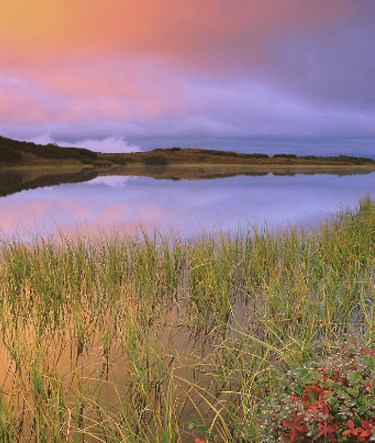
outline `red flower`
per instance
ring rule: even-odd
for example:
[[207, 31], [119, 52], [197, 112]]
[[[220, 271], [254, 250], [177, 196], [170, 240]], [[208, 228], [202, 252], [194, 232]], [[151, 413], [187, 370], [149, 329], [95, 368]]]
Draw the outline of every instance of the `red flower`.
[[202, 440], [198, 437], [194, 439], [195, 443], [209, 443], [207, 440], [207, 442], [204, 440]]
[[305, 425], [299, 425], [298, 423], [300, 419], [300, 414], [298, 414], [294, 416], [293, 421], [288, 421], [286, 420], [282, 422], [283, 425], [289, 428], [290, 428], [289, 435], [290, 442], [294, 442], [299, 436], [301, 434], [308, 431]]
[[324, 437], [329, 439], [330, 442], [336, 442], [336, 439], [333, 434], [337, 429], [337, 425], [329, 425], [327, 421], [323, 423], [319, 423], [318, 425], [319, 429], [316, 436], [319, 437], [323, 435]]

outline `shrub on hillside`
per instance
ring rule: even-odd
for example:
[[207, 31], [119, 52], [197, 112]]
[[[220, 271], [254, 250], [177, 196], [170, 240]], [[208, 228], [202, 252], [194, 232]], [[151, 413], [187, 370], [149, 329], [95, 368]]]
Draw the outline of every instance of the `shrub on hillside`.
[[310, 160], [315, 160], [319, 158], [314, 155], [305, 155], [303, 156], [298, 157], [301, 159]]
[[125, 157], [125, 156], [118, 154], [120, 155], [114, 155], [106, 157], [106, 159], [110, 161], [115, 164], [119, 165], [123, 165], [123, 166], [127, 164], [128, 162], [128, 158], [130, 157]]
[[0, 148], [0, 163], [5, 164], [13, 164], [22, 159], [22, 154], [17, 150], [8, 145], [1, 145]]
[[160, 154], [150, 153], [152, 154], [147, 154], [142, 160], [143, 164], [150, 166], [164, 166], [168, 164], [168, 159], [164, 156]]
[[249, 158], [258, 158], [256, 159], [262, 158], [266, 158], [270, 157], [266, 154], [260, 153], [252, 153], [250, 154], [243, 154], [244, 157]]
[[238, 157], [239, 155], [239, 154], [234, 152], [228, 151], [223, 151], [208, 149], [201, 149], [197, 152], [201, 154], [220, 156], [231, 157]]
[[293, 154], [277, 154], [273, 155], [273, 158], [279, 158], [296, 159], [297, 157], [297, 155]]

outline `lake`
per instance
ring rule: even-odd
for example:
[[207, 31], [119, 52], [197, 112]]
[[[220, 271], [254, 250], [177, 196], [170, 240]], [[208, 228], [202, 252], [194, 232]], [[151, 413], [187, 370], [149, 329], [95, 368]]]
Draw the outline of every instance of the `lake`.
[[94, 178], [88, 177], [83, 182], [44, 186], [34, 185], [35, 189], [14, 190], [0, 199], [0, 227], [3, 237], [17, 235], [25, 238], [36, 233], [51, 234], [62, 228], [75, 230], [80, 229], [90, 230], [120, 228], [127, 232], [142, 229], [150, 233], [156, 229], [162, 232], [174, 231], [184, 235], [192, 235], [198, 231], [246, 229], [255, 224], [260, 227], [266, 226], [280, 228], [287, 225], [314, 223], [342, 208], [354, 207], [360, 197], [367, 194], [375, 195], [375, 173], [338, 176], [325, 174], [282, 176], [271, 174], [259, 176], [239, 176], [215, 179], [193, 180], [166, 180], [143, 177], [121, 176], [101, 176]]
[[[62, 242], [64, 248], [54, 247], [54, 238], [33, 243], [11, 242], [2, 244], [0, 299], [0, 380], [2, 388], [0, 423], [13, 436], [7, 441], [53, 441], [74, 441], [151, 441], [192, 443], [202, 432], [225, 435], [215, 442], [241, 441], [231, 435], [249, 435], [256, 417], [248, 406], [259, 399], [259, 391], [254, 384], [257, 376], [302, 360], [323, 343], [332, 343], [332, 349], [347, 330], [363, 332], [373, 327], [373, 264], [372, 212], [363, 214], [364, 222], [357, 235], [352, 234], [357, 227], [345, 222], [335, 229], [326, 228], [322, 235], [285, 236], [280, 248], [271, 236], [252, 240], [250, 236], [226, 237], [197, 236], [187, 241], [176, 235], [165, 242], [128, 239], [119, 235], [113, 240], [99, 236], [92, 242]], [[253, 225], [281, 228], [286, 225], [318, 223], [321, 219], [342, 208], [354, 207], [362, 195], [375, 195], [375, 173], [348, 175], [313, 174], [241, 176], [199, 180], [172, 180], [127, 176], [99, 176], [87, 171], [83, 174], [28, 179], [14, 173], [2, 173], [0, 183], [0, 226], [5, 240], [14, 235], [27, 239], [37, 233], [76, 232], [77, 228], [94, 233], [118, 227], [126, 233], [136, 230], [174, 232], [191, 237], [203, 231], [247, 229]]]

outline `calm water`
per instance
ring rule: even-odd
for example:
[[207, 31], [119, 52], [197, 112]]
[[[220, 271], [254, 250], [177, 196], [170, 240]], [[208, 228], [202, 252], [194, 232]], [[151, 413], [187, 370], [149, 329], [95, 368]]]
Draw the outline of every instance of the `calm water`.
[[22, 237], [38, 233], [53, 233], [59, 228], [81, 228], [90, 229], [120, 227], [126, 231], [141, 227], [146, 230], [177, 231], [185, 235], [204, 230], [245, 228], [251, 225], [279, 227], [290, 224], [315, 222], [341, 208], [354, 207], [360, 197], [366, 194], [375, 195], [375, 173], [341, 176], [320, 174], [314, 175], [276, 176], [269, 174], [265, 176], [246, 176], [207, 180], [187, 181], [156, 180], [152, 178], [112, 176], [96, 178], [87, 182], [64, 184], [22, 191], [0, 198], [0, 231], [7, 237], [16, 233]]

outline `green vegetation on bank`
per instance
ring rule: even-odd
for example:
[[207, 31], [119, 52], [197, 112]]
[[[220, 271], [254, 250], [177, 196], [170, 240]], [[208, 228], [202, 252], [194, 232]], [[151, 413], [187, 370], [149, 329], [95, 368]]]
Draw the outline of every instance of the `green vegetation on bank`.
[[[337, 167], [355, 167], [375, 168], [375, 160], [368, 158], [343, 155], [326, 157], [310, 155], [300, 156], [293, 154], [276, 154], [272, 157], [261, 153], [240, 153], [209, 149], [184, 149], [177, 147], [166, 149], [157, 149], [145, 152], [122, 153], [99, 153], [81, 148], [63, 148], [54, 144], [42, 145], [29, 142], [14, 140], [0, 136], [0, 166], [4, 167], [19, 166], [34, 166], [48, 164], [78, 164], [82, 167], [102, 168], [134, 166], [136, 164], [146, 169], [151, 166], [161, 166], [194, 165], [198, 167], [202, 165], [233, 166], [244, 165], [267, 167], [276, 166], [315, 167], [331, 165]], [[139, 169], [136, 173], [142, 175]]]
[[[266, 154], [258, 153], [238, 153], [230, 151], [222, 151], [210, 149], [184, 149], [175, 147], [168, 149], [157, 149], [150, 151], [125, 154], [128, 162], [141, 162], [147, 164], [153, 164], [147, 162], [149, 158], [158, 157], [160, 161], [154, 164], [161, 164], [165, 165], [170, 164], [204, 164], [206, 163], [240, 165], [238, 164], [271, 165], [280, 165], [284, 164], [289, 166], [294, 165], [298, 166], [309, 165], [327, 165], [331, 164], [336, 165], [375, 166], [375, 161], [370, 158], [343, 155], [333, 156], [320, 156], [308, 155], [300, 156], [293, 154], [276, 154], [271, 157]], [[105, 157], [110, 160], [112, 154]]]
[[229, 234], [202, 233], [187, 239], [174, 235], [123, 235], [120, 231], [110, 237], [100, 233], [92, 239], [82, 233], [71, 237], [62, 231], [58, 239], [38, 237], [29, 242], [3, 238], [0, 249], [0, 354], [1, 358], [0, 441], [75, 442], [81, 441], [143, 443], [193, 443], [196, 438], [212, 442], [261, 443], [257, 405], [272, 393], [276, 377], [314, 358], [323, 358], [335, 352], [344, 340], [358, 339], [368, 348], [374, 344], [375, 322], [374, 296], [375, 240], [375, 202], [365, 197], [355, 210], [342, 211], [316, 228], [289, 228], [279, 232], [255, 229]]
[[166, 157], [161, 154], [150, 153], [142, 158], [142, 162], [146, 165], [151, 166], [165, 166], [168, 164], [168, 160]]
[[98, 159], [98, 154], [87, 149], [81, 148], [62, 148], [54, 144], [42, 145], [24, 141], [18, 141], [3, 137], [0, 136], [0, 164], [7, 165], [12, 165], [26, 160], [30, 161], [34, 157], [51, 160], [74, 160], [89, 163]]

